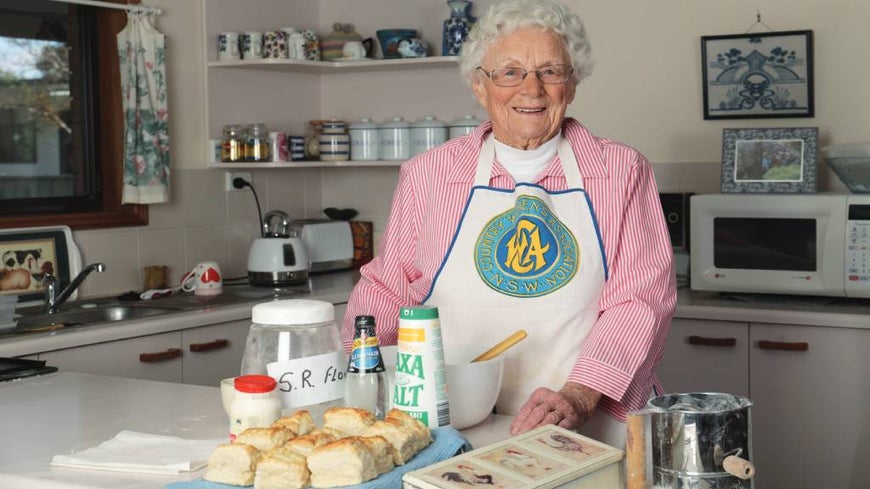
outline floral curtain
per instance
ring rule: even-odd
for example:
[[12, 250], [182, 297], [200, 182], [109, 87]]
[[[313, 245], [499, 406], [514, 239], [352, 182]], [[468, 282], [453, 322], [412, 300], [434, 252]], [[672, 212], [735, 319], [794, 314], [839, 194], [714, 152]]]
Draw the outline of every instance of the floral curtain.
[[169, 178], [170, 174], [166, 64], [165, 37], [153, 26], [154, 12], [134, 9], [128, 13], [128, 24], [117, 36], [125, 123], [124, 132], [124, 181], [122, 204], [148, 204], [169, 202]]

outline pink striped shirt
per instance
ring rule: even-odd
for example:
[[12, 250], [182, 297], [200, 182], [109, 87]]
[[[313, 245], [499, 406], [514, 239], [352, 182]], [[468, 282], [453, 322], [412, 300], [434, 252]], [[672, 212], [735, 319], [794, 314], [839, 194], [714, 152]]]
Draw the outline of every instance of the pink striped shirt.
[[[583, 342], [580, 353], [567, 379], [595, 389], [603, 394], [599, 408], [623, 421], [627, 411], [643, 408], [653, 386], [662, 391], [653, 371], [661, 358], [676, 300], [676, 290], [672, 264], [672, 251], [651, 166], [642, 155], [632, 148], [610, 140], [595, 137], [576, 120], [565, 118], [561, 133], [571, 143], [601, 231], [609, 274], [599, 301], [599, 318]], [[454, 139], [409, 161], [402, 166], [389, 217], [377, 257], [361, 269], [361, 278], [351, 294], [342, 330], [345, 348], [349, 348], [353, 332], [353, 317], [368, 313], [376, 317], [381, 344], [390, 345], [397, 342], [398, 311], [401, 306], [418, 304], [426, 297], [459, 223], [471, 189], [479, 154], [484, 138], [492, 129], [487, 121], [466, 137]], [[537, 178], [536, 183], [551, 191], [566, 190], [566, 182], [557, 156]], [[490, 179], [490, 186], [502, 189], [513, 189], [514, 180], [501, 164], [495, 162]]]

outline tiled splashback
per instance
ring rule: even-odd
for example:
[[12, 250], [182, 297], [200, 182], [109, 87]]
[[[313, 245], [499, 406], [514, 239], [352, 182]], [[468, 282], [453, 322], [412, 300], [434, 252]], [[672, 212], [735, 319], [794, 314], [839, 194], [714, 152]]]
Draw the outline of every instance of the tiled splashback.
[[[179, 170], [172, 172], [170, 203], [149, 206], [149, 226], [78, 231], [74, 232], [74, 239], [81, 250], [83, 265], [101, 261], [108, 267], [105, 273], [91, 275], [81, 286], [80, 297], [118, 294], [132, 290], [141, 291], [144, 280], [143, 267], [151, 265], [168, 265], [170, 284], [177, 284], [183, 274], [201, 260], [216, 260], [227, 278], [245, 276], [249, 245], [259, 232], [256, 202], [250, 188], [232, 192], [225, 191], [225, 172], [217, 170]], [[356, 219], [374, 221], [376, 244], [383, 230], [398, 175], [398, 168], [374, 168], [316, 169], [253, 170], [253, 181], [263, 212], [273, 209], [283, 210], [293, 218], [325, 217], [321, 210], [327, 207], [354, 208], [360, 212]]]

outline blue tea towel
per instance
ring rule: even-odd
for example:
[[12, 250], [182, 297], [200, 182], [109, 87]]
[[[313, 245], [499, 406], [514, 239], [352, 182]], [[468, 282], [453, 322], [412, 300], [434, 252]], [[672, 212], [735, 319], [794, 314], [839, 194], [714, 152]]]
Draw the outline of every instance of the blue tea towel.
[[[405, 473], [422, 468], [447, 459], [471, 449], [471, 444], [460, 432], [450, 426], [430, 430], [434, 441], [404, 465], [396, 467], [389, 472], [385, 473], [374, 479], [363, 484], [351, 486], [344, 486], [348, 489], [393, 489], [402, 486], [402, 477]], [[192, 481], [173, 482], [167, 485], [165, 489], [238, 489], [239, 486], [226, 485], [199, 479]]]

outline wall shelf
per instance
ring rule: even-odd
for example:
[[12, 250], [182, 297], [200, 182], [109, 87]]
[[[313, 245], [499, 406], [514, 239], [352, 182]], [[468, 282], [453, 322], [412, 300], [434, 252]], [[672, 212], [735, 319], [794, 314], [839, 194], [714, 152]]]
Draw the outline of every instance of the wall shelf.
[[322, 168], [385, 167], [398, 167], [407, 160], [351, 160], [349, 161], [303, 161], [281, 162], [248, 162], [228, 163], [224, 162], [216, 163], [209, 163], [208, 168], [231, 169], [243, 169], [250, 170], [259, 169], [292, 168]]
[[321, 74], [328, 73], [340, 73], [435, 68], [458, 66], [458, 56], [435, 56], [433, 57], [389, 59], [368, 59], [356, 61], [317, 61], [282, 59], [264, 59], [221, 61], [211, 61], [207, 64], [209, 68], [242, 69], [280, 71]]

